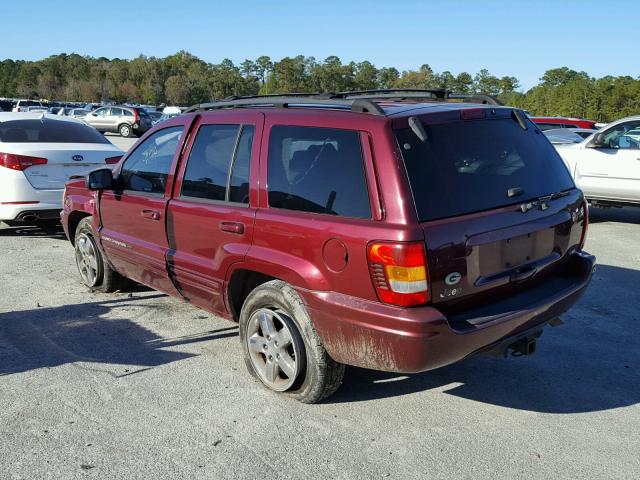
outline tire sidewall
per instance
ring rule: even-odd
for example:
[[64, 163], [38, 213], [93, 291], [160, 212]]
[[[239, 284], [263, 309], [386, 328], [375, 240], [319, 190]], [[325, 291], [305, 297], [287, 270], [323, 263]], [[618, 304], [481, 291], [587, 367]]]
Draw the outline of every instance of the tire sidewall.
[[242, 307], [239, 322], [240, 338], [245, 362], [249, 371], [256, 379], [260, 379], [249, 357], [247, 338], [247, 329], [249, 320], [254, 312], [261, 308], [275, 308], [284, 311], [298, 331], [302, 338], [305, 355], [304, 360], [304, 370], [289, 391], [277, 392], [266, 386], [269, 390], [298, 399], [307, 398], [318, 385], [321, 374], [319, 366], [323, 363], [319, 355], [322, 355], [322, 347], [317, 348], [319, 340], [311, 321], [295, 290], [285, 282], [275, 281], [262, 285], [249, 294]]
[[[81, 275], [81, 282], [88, 288], [93, 289], [99, 289], [104, 282], [105, 268], [105, 263], [102, 251], [94, 235], [90, 217], [88, 217], [80, 221], [76, 230], [74, 242], [74, 248], [77, 249], [78, 241], [77, 243], [78, 238], [81, 234], [85, 234], [93, 244], [97, 257], [98, 268], [96, 284], [92, 286], [86, 285]], [[80, 270], [77, 261], [77, 255], [76, 257], [76, 265], [79, 272]]]

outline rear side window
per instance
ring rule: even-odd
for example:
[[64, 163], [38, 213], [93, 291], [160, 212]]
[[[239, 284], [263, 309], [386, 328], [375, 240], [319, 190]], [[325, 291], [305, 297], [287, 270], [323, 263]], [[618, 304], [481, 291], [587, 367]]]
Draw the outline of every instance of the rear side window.
[[355, 131], [324, 128], [289, 126], [274, 126], [271, 130], [269, 146], [268, 187], [269, 206], [277, 208], [358, 218], [370, 218], [371, 214], [359, 133]]
[[547, 139], [533, 128], [523, 129], [511, 118], [460, 121], [433, 125], [424, 125], [428, 138], [426, 142], [420, 141], [410, 129], [397, 130], [396, 135], [405, 163], [419, 219], [423, 221], [466, 214], [519, 203], [574, 188], [574, 184], [562, 160]]
[[250, 163], [255, 127], [252, 125], [244, 125], [237, 146], [235, 159], [233, 163], [233, 169], [230, 181], [229, 201], [248, 204], [249, 202], [249, 183]]
[[181, 195], [187, 197], [218, 201], [228, 201], [248, 204], [249, 178], [249, 169], [254, 127], [250, 125], [204, 125], [199, 129], [190, 153], [181, 189]]
[[157, 131], [136, 148], [132, 154], [125, 160], [120, 176], [122, 189], [139, 192], [164, 194], [166, 189], [168, 176], [176, 149], [180, 143], [183, 131], [183, 126], [176, 126]]
[[107, 144], [111, 143], [106, 138], [95, 129], [83, 123], [78, 123], [70, 121], [54, 120], [45, 118], [41, 120], [34, 119], [16, 120], [0, 122], [0, 141], [7, 143], [37, 142], [58, 143], [84, 143]]
[[123, 114], [123, 109], [121, 108], [111, 108], [111, 110], [110, 114], [114, 116], [122, 116]]

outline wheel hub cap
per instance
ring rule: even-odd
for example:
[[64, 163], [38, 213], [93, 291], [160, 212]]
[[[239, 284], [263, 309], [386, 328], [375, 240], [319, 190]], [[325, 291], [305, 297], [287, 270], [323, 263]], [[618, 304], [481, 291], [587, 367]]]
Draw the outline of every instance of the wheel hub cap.
[[278, 391], [285, 391], [293, 385], [299, 373], [299, 353], [294, 342], [283, 312], [275, 311], [266, 308], [255, 311], [248, 322], [247, 341], [250, 358], [255, 370], [263, 382], [272, 389]]
[[98, 266], [97, 253], [94, 245], [90, 238], [85, 234], [81, 234], [77, 239], [76, 244], [76, 260], [80, 274], [85, 284], [89, 286], [95, 286], [98, 279]]

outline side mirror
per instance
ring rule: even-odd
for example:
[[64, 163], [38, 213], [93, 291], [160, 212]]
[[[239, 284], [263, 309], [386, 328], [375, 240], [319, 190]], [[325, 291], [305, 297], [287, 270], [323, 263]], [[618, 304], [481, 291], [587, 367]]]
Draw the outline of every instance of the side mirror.
[[108, 168], [103, 168], [91, 171], [87, 176], [85, 182], [85, 186], [90, 190], [104, 190], [111, 189], [114, 183], [113, 174], [112, 170]]
[[606, 146], [605, 138], [604, 133], [600, 133], [596, 134], [592, 141], [590, 143], [589, 147], [596, 148], [601, 148]]
[[95, 113], [91, 113], [92, 116], [97, 117], [97, 114]]

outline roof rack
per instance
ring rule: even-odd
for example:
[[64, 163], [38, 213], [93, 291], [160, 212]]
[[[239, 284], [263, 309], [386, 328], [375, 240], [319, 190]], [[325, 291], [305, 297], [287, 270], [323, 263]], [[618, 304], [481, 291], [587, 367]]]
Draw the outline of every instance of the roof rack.
[[436, 101], [460, 100], [464, 103], [475, 103], [495, 105], [503, 105], [496, 97], [484, 94], [466, 94], [456, 93], [443, 89], [382, 89], [380, 90], [366, 90], [333, 94], [332, 98], [349, 98], [372, 99], [395, 99], [399, 100], [410, 99], [433, 99]]
[[269, 94], [265, 95], [239, 96], [231, 96], [223, 100], [193, 105], [183, 113], [190, 113], [198, 111], [261, 106], [271, 106], [279, 108], [288, 108], [293, 106], [313, 108], [333, 108], [377, 115], [385, 115], [384, 110], [377, 104], [375, 100], [392, 100], [401, 101], [407, 99], [420, 99], [439, 102], [445, 102], [449, 100], [460, 100], [465, 103], [477, 103], [495, 105], [502, 105], [495, 97], [481, 94], [458, 94], [442, 89], [377, 89], [346, 92]]
[[330, 94], [298, 94], [244, 96], [242, 97], [230, 97], [221, 101], [194, 105], [183, 113], [189, 113], [204, 110], [210, 110], [241, 107], [247, 107], [264, 105], [282, 108], [287, 108], [291, 106], [316, 107], [329, 107], [341, 109], [348, 109], [355, 112], [364, 113], [369, 113], [377, 115], [385, 115], [384, 110], [374, 102], [364, 99], [334, 99], [330, 98]]

